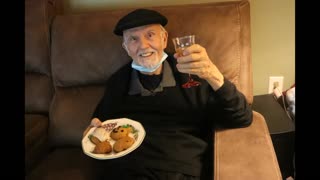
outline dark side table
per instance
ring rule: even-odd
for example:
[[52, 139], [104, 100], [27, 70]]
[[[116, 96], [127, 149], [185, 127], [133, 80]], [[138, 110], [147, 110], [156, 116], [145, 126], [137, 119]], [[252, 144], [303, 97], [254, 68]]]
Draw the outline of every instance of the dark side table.
[[258, 112], [263, 115], [266, 121], [271, 137], [278, 161], [282, 175], [283, 179], [285, 179], [290, 176], [294, 177], [294, 150], [295, 130], [295, 126], [293, 122], [287, 114], [283, 107], [281, 106], [272, 94], [266, 94], [264, 95], [260, 95], [254, 96], [252, 107], [253, 110]]

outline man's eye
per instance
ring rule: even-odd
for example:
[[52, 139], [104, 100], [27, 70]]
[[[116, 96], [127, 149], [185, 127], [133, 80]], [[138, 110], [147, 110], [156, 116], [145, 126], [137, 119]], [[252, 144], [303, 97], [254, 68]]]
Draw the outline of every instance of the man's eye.
[[150, 36], [150, 38], [154, 36], [154, 34], [153, 33], [149, 33], [148, 36], [149, 38]]
[[130, 36], [129, 41], [135, 41], [137, 39], [135, 37], [131, 37]]

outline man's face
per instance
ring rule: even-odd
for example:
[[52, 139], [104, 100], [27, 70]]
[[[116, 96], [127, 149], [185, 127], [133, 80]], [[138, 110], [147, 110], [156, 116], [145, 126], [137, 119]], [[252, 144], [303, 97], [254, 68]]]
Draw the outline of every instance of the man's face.
[[149, 68], [154, 66], [160, 61], [163, 54], [163, 50], [167, 47], [167, 39], [168, 35], [166, 31], [158, 24], [150, 24], [152, 25], [147, 25], [133, 28], [126, 30], [123, 33], [124, 43], [123, 41], [123, 46], [126, 51], [136, 64]]

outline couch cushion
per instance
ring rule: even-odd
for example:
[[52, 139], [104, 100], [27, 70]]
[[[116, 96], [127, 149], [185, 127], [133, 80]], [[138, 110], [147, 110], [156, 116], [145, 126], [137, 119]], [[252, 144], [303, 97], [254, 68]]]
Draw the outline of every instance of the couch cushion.
[[27, 173], [32, 169], [33, 169], [36, 163], [44, 156], [48, 149], [48, 134], [47, 136], [48, 128], [48, 117], [43, 115], [31, 114], [25, 114], [25, 172]]
[[112, 30], [117, 17], [109, 13], [95, 14], [82, 14], [57, 16], [53, 24], [52, 33], [52, 69], [53, 79], [55, 86], [64, 87], [98, 84], [103, 84], [110, 76], [114, 72], [130, 60], [125, 51], [121, 46], [121, 39], [113, 34]]
[[93, 164], [96, 160], [84, 154], [81, 148], [59, 148], [50, 153], [30, 174], [26, 176], [26, 180], [94, 180], [95, 173]]
[[57, 88], [52, 104], [50, 111], [50, 124], [49, 133], [52, 146], [58, 146], [71, 145], [81, 147], [81, 141], [83, 132], [90, 123], [93, 112], [95, 107], [99, 101], [103, 94], [104, 90], [104, 86], [88, 86], [84, 87]]
[[39, 137], [37, 141], [31, 146], [27, 149], [25, 149], [25, 175], [26, 175], [35, 168], [42, 159], [46, 157], [46, 156], [49, 151], [48, 141], [48, 137], [46, 136], [41, 136], [43, 137]]
[[53, 93], [53, 87], [51, 79], [47, 76], [36, 73], [26, 73], [25, 76], [25, 112], [28, 113], [33, 113], [48, 114], [49, 107], [52, 99]]
[[47, 136], [48, 131], [48, 127], [49, 121], [47, 116], [35, 114], [25, 114], [25, 146], [26, 150], [34, 144], [42, 137]]

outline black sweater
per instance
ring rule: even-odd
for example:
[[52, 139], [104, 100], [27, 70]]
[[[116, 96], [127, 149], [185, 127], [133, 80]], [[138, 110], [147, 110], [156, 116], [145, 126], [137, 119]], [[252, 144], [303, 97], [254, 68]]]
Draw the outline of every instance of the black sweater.
[[128, 95], [131, 71], [133, 70], [128, 63], [111, 77], [107, 84], [104, 96], [98, 105], [93, 116], [98, 118], [103, 121], [108, 119], [121, 118], [126, 117], [140, 122], [144, 127], [146, 131], [146, 136], [141, 146], [124, 157], [112, 160], [132, 165], [136, 163], [140, 166], [179, 172], [196, 176], [200, 175], [204, 161], [204, 156], [211, 147], [208, 147], [208, 141], [212, 141], [212, 128], [217, 125], [227, 128], [245, 127], [251, 124], [252, 120], [252, 111], [250, 107], [247, 103], [243, 94], [239, 92], [231, 82], [225, 79], [224, 85], [215, 92], [207, 82], [201, 79], [195, 78], [201, 82], [201, 86], [185, 89], [180, 86], [187, 80], [187, 75], [177, 71], [175, 64], [176, 60], [170, 55], [167, 59], [171, 67], [177, 84], [173, 87], [164, 88], [163, 91], [150, 96], [132, 95]]

